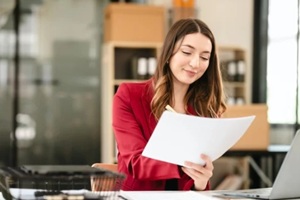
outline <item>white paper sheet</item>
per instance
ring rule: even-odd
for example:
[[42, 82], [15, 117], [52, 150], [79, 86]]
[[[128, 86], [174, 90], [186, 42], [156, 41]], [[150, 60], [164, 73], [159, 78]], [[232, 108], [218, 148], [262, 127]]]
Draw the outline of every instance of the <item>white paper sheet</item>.
[[143, 156], [183, 166], [184, 166], [184, 161], [189, 161], [203, 165], [204, 161], [200, 158], [200, 154], [207, 154], [213, 161], [221, 156], [241, 138], [254, 120], [255, 116], [251, 116], [235, 118], [207, 118], [196, 116], [181, 114], [168, 111], [165, 111], [159, 121], [155, 129], [142, 154]]

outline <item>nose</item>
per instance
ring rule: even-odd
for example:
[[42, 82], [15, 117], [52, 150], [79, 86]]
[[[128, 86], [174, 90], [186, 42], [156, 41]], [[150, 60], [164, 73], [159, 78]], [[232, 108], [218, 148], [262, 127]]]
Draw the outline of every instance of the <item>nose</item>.
[[200, 60], [198, 56], [193, 56], [190, 61], [189, 64], [192, 68], [195, 68], [199, 66], [200, 62]]

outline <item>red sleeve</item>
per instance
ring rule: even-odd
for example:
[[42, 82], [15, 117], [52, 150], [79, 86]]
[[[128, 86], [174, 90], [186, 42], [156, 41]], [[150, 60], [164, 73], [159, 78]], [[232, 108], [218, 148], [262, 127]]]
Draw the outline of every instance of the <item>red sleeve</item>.
[[[144, 157], [141, 155], [146, 144], [148, 140], [145, 136], [143, 132], [143, 124], [139, 123], [141, 117], [136, 115], [136, 110], [142, 110], [139, 112], [144, 112], [144, 109], [141, 102], [137, 101], [140, 98], [129, 92], [131, 92], [126, 84], [121, 84], [119, 87], [117, 92], [114, 97], [113, 104], [113, 127], [119, 153], [120, 154], [119, 165], [127, 165], [120, 168], [126, 167], [129, 173], [135, 178], [143, 180], [161, 180], [174, 178], [178, 178], [180, 177], [177, 165], [167, 163]], [[148, 123], [146, 120], [144, 124]]]

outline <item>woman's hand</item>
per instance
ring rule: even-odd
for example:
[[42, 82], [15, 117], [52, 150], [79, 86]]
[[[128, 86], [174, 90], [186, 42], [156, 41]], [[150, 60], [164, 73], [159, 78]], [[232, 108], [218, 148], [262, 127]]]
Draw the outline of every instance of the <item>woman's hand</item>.
[[194, 184], [195, 190], [199, 190], [197, 191], [203, 190], [205, 189], [208, 182], [211, 177], [212, 177], [214, 168], [211, 159], [207, 156], [202, 154], [201, 157], [205, 164], [204, 166], [192, 162], [186, 161], [185, 164], [188, 167], [182, 167], [183, 172], [184, 172], [194, 180]]

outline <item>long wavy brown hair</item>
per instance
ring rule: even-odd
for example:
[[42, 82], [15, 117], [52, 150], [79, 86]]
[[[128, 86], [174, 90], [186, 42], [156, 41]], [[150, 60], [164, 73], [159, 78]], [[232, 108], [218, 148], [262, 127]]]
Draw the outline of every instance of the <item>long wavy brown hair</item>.
[[201, 33], [210, 39], [212, 46], [211, 54], [208, 67], [205, 73], [196, 81], [190, 85], [184, 100], [185, 105], [192, 106], [195, 111], [199, 116], [216, 118], [214, 117], [219, 117], [225, 112], [226, 108], [221, 72], [217, 53], [215, 39], [209, 27], [202, 21], [198, 19], [182, 19], [174, 23], [167, 34], [161, 50], [161, 53], [158, 59], [157, 68], [155, 73], [153, 76], [153, 81], [154, 95], [151, 102], [151, 106], [152, 112], [157, 119], [159, 119], [165, 109], [166, 104], [173, 105], [172, 98], [173, 100], [173, 77], [168, 62], [172, 56], [177, 42], [181, 42], [186, 35], [194, 33]]

